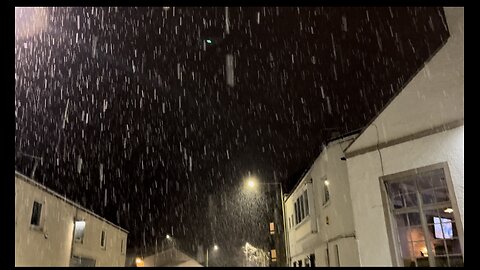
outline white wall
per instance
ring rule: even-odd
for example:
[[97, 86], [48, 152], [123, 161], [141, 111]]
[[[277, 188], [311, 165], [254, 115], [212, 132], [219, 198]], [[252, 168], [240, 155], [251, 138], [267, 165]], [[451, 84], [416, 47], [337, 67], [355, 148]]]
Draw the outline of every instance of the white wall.
[[[96, 260], [96, 266], [125, 266], [125, 255], [120, 252], [121, 238], [127, 240], [127, 233], [122, 231], [103, 220], [54, 195], [53, 192], [45, 190], [42, 186], [33, 183], [16, 173], [15, 178], [15, 266], [69, 266], [71, 258], [75, 216], [78, 208], [78, 217], [83, 217], [87, 221], [84, 245], [74, 244], [73, 255], [85, 255]], [[34, 200], [42, 203], [41, 218], [41, 224], [42, 230], [35, 229], [30, 224]], [[100, 249], [100, 236], [102, 227], [107, 231], [107, 250]]]
[[383, 161], [384, 174], [387, 175], [443, 162], [448, 163], [460, 215], [461, 226], [464, 227], [464, 131], [463, 121], [464, 117], [464, 8], [445, 8], [445, 14], [451, 36], [447, 42], [372, 123], [366, 128], [346, 151], [351, 194], [361, 265], [368, 266], [392, 265], [379, 180], [383, 173], [379, 154], [376, 150], [363, 154], [357, 154], [368, 148], [430, 130], [434, 127], [455, 123], [457, 128], [401, 143], [381, 149]]
[[[69, 266], [70, 259], [71, 245], [73, 234], [73, 217], [74, 207], [63, 202], [49, 193], [43, 191], [21, 179], [20, 180], [16, 174], [15, 179], [15, 266]], [[41, 219], [43, 223], [43, 231], [32, 229], [30, 224], [34, 200], [43, 203]]]
[[[74, 242], [73, 255], [96, 259], [96, 266], [125, 266], [126, 255], [125, 251], [121, 253], [121, 240], [123, 239], [127, 242], [127, 233], [120, 230], [104, 221], [99, 219], [84, 211], [78, 211], [77, 218], [86, 222], [84, 238], [82, 243]], [[106, 248], [101, 248], [101, 234], [102, 230], [106, 230]]]
[[[346, 265], [359, 265], [357, 248], [354, 238], [341, 238], [354, 233], [353, 212], [351, 204], [349, 186], [347, 178], [348, 175], [345, 161], [341, 160], [343, 156], [343, 150], [351, 141], [354, 137], [351, 137], [330, 143], [322, 152], [288, 198], [285, 205], [285, 209], [288, 223], [288, 219], [294, 212], [294, 203], [301, 194], [308, 189], [309, 209], [310, 215], [304, 219], [301, 223], [291, 228], [287, 225], [287, 233], [289, 238], [290, 254], [292, 258], [292, 262], [305, 259], [309, 254], [316, 253], [316, 266], [326, 266], [325, 251], [327, 245], [327, 241], [334, 239], [330, 244], [333, 248], [333, 243], [338, 243], [340, 251], [344, 253]], [[329, 181], [330, 198], [330, 202], [323, 206], [323, 188], [325, 179]], [[329, 216], [329, 225], [326, 224], [326, 217]], [[313, 183], [308, 183], [311, 178]]]
[[[392, 266], [390, 252], [383, 205], [381, 195], [379, 178], [382, 174], [380, 159], [377, 150], [348, 159], [348, 170], [358, 243], [358, 247], [362, 266]], [[464, 125], [457, 128], [386, 148], [380, 150], [382, 155], [384, 172], [387, 175], [443, 162], [447, 162], [449, 168], [460, 215], [462, 229], [464, 225]]]
[[450, 36], [446, 43], [425, 65], [401, 91], [362, 133], [347, 150], [347, 152], [358, 151], [373, 146], [387, 142], [449, 123], [457, 121], [464, 118], [464, 13], [463, 8], [445, 8], [445, 14], [448, 25]]

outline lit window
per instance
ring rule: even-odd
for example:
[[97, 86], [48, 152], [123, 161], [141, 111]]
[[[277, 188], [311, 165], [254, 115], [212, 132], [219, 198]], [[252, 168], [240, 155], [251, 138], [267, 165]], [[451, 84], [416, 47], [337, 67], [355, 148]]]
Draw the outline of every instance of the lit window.
[[271, 252], [271, 258], [272, 262], [275, 262], [277, 258], [276, 254], [276, 250], [274, 249], [272, 249]]
[[275, 232], [274, 224], [272, 221], [270, 224], [270, 234], [272, 234], [272, 236]]
[[106, 233], [103, 229], [101, 235], [101, 247], [104, 249], [106, 249]]
[[460, 241], [463, 231], [458, 229], [455, 214], [448, 209], [453, 209], [453, 204], [449, 196], [450, 191], [447, 181], [451, 181], [450, 176], [441, 163], [411, 170], [381, 177], [384, 185], [383, 190], [391, 216], [390, 220], [395, 226], [389, 233], [402, 249], [395, 256], [406, 266], [464, 266], [462, 245]]
[[80, 242], [83, 243], [84, 233], [86, 224], [85, 221], [75, 221], [75, 223], [74, 238], [76, 242]]
[[31, 220], [31, 225], [38, 226], [40, 226], [40, 221], [42, 208], [42, 204], [36, 201], [34, 201], [32, 213]]
[[324, 199], [323, 203], [324, 205], [330, 200], [329, 185], [329, 181], [325, 180], [324, 183]]

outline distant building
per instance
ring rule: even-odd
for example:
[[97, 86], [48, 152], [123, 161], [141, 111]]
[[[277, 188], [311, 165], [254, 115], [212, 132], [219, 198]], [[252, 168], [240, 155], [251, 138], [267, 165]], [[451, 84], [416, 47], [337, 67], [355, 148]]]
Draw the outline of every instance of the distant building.
[[169, 236], [168, 238], [160, 240], [158, 244], [144, 249], [132, 249], [128, 251], [128, 257], [126, 266], [149, 267], [200, 267], [204, 266], [201, 264], [185, 251], [180, 249], [176, 239]]
[[343, 151], [353, 140], [355, 135], [350, 134], [343, 138], [338, 138], [328, 143], [314, 163], [301, 178], [287, 198], [285, 204], [285, 212], [288, 256], [289, 266], [303, 267], [308, 266], [312, 267], [319, 266], [359, 266], [359, 260], [354, 228], [347, 169]]
[[62, 196], [29, 178], [15, 171], [15, 266], [125, 266], [125, 261], [127, 242], [127, 231]]
[[346, 150], [346, 154], [356, 236], [358, 240], [358, 248], [361, 266], [463, 266], [464, 256], [464, 8], [445, 8], [446, 23], [450, 33], [450, 37], [439, 51], [435, 54], [406, 86], [362, 132]]
[[143, 259], [144, 263], [144, 266], [149, 267], [168, 267], [179, 266], [198, 267], [202, 267], [202, 265], [194, 259], [182, 251], [181, 251], [176, 247], [172, 247], [168, 249], [148, 256]]

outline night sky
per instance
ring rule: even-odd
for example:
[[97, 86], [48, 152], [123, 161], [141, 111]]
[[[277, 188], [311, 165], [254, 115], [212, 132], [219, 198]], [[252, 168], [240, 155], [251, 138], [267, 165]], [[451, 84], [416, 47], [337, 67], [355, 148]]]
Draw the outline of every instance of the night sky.
[[[16, 9], [15, 72], [15, 169], [27, 175], [31, 173], [34, 161], [21, 153], [43, 157], [43, 162], [35, 172], [36, 180], [130, 231], [129, 247], [149, 246], [154, 237], [163, 237], [173, 229], [175, 237], [185, 242], [204, 242], [212, 236], [205, 231], [211, 222], [207, 215], [208, 195], [215, 195], [230, 215], [218, 216], [222, 221], [216, 241], [240, 246], [246, 241], [259, 244], [268, 230], [261, 218], [262, 209], [237, 202], [245, 176], [250, 172], [265, 182], [281, 181], [286, 191], [296, 183], [296, 176], [318, 156], [322, 144], [336, 132], [343, 133], [361, 128], [369, 122], [449, 36], [442, 8], [396, 8], [232, 7], [228, 8], [229, 26], [226, 34], [225, 7], [127, 8], [46, 8], [46, 15], [27, 9]], [[234, 57], [234, 86], [227, 84], [226, 54]]]

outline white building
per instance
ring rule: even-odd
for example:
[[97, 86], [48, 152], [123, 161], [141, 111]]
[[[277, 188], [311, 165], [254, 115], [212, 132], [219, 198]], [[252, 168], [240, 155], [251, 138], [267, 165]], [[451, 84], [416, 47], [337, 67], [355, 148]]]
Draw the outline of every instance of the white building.
[[47, 188], [22, 174], [15, 172], [15, 266], [125, 266], [125, 256], [128, 232], [97, 215]]
[[285, 203], [285, 211], [288, 258], [289, 266], [359, 266], [359, 261], [354, 229], [352, 208], [347, 175], [347, 169], [343, 151], [353, 139], [355, 135], [348, 136], [329, 142], [315, 161], [288, 196]]
[[443, 266], [463, 265], [464, 247], [463, 243], [464, 219], [464, 8], [445, 8], [446, 21], [451, 35], [444, 45], [406, 86], [362, 132], [346, 150], [346, 154], [355, 227], [361, 266], [409, 266], [418, 265]]

